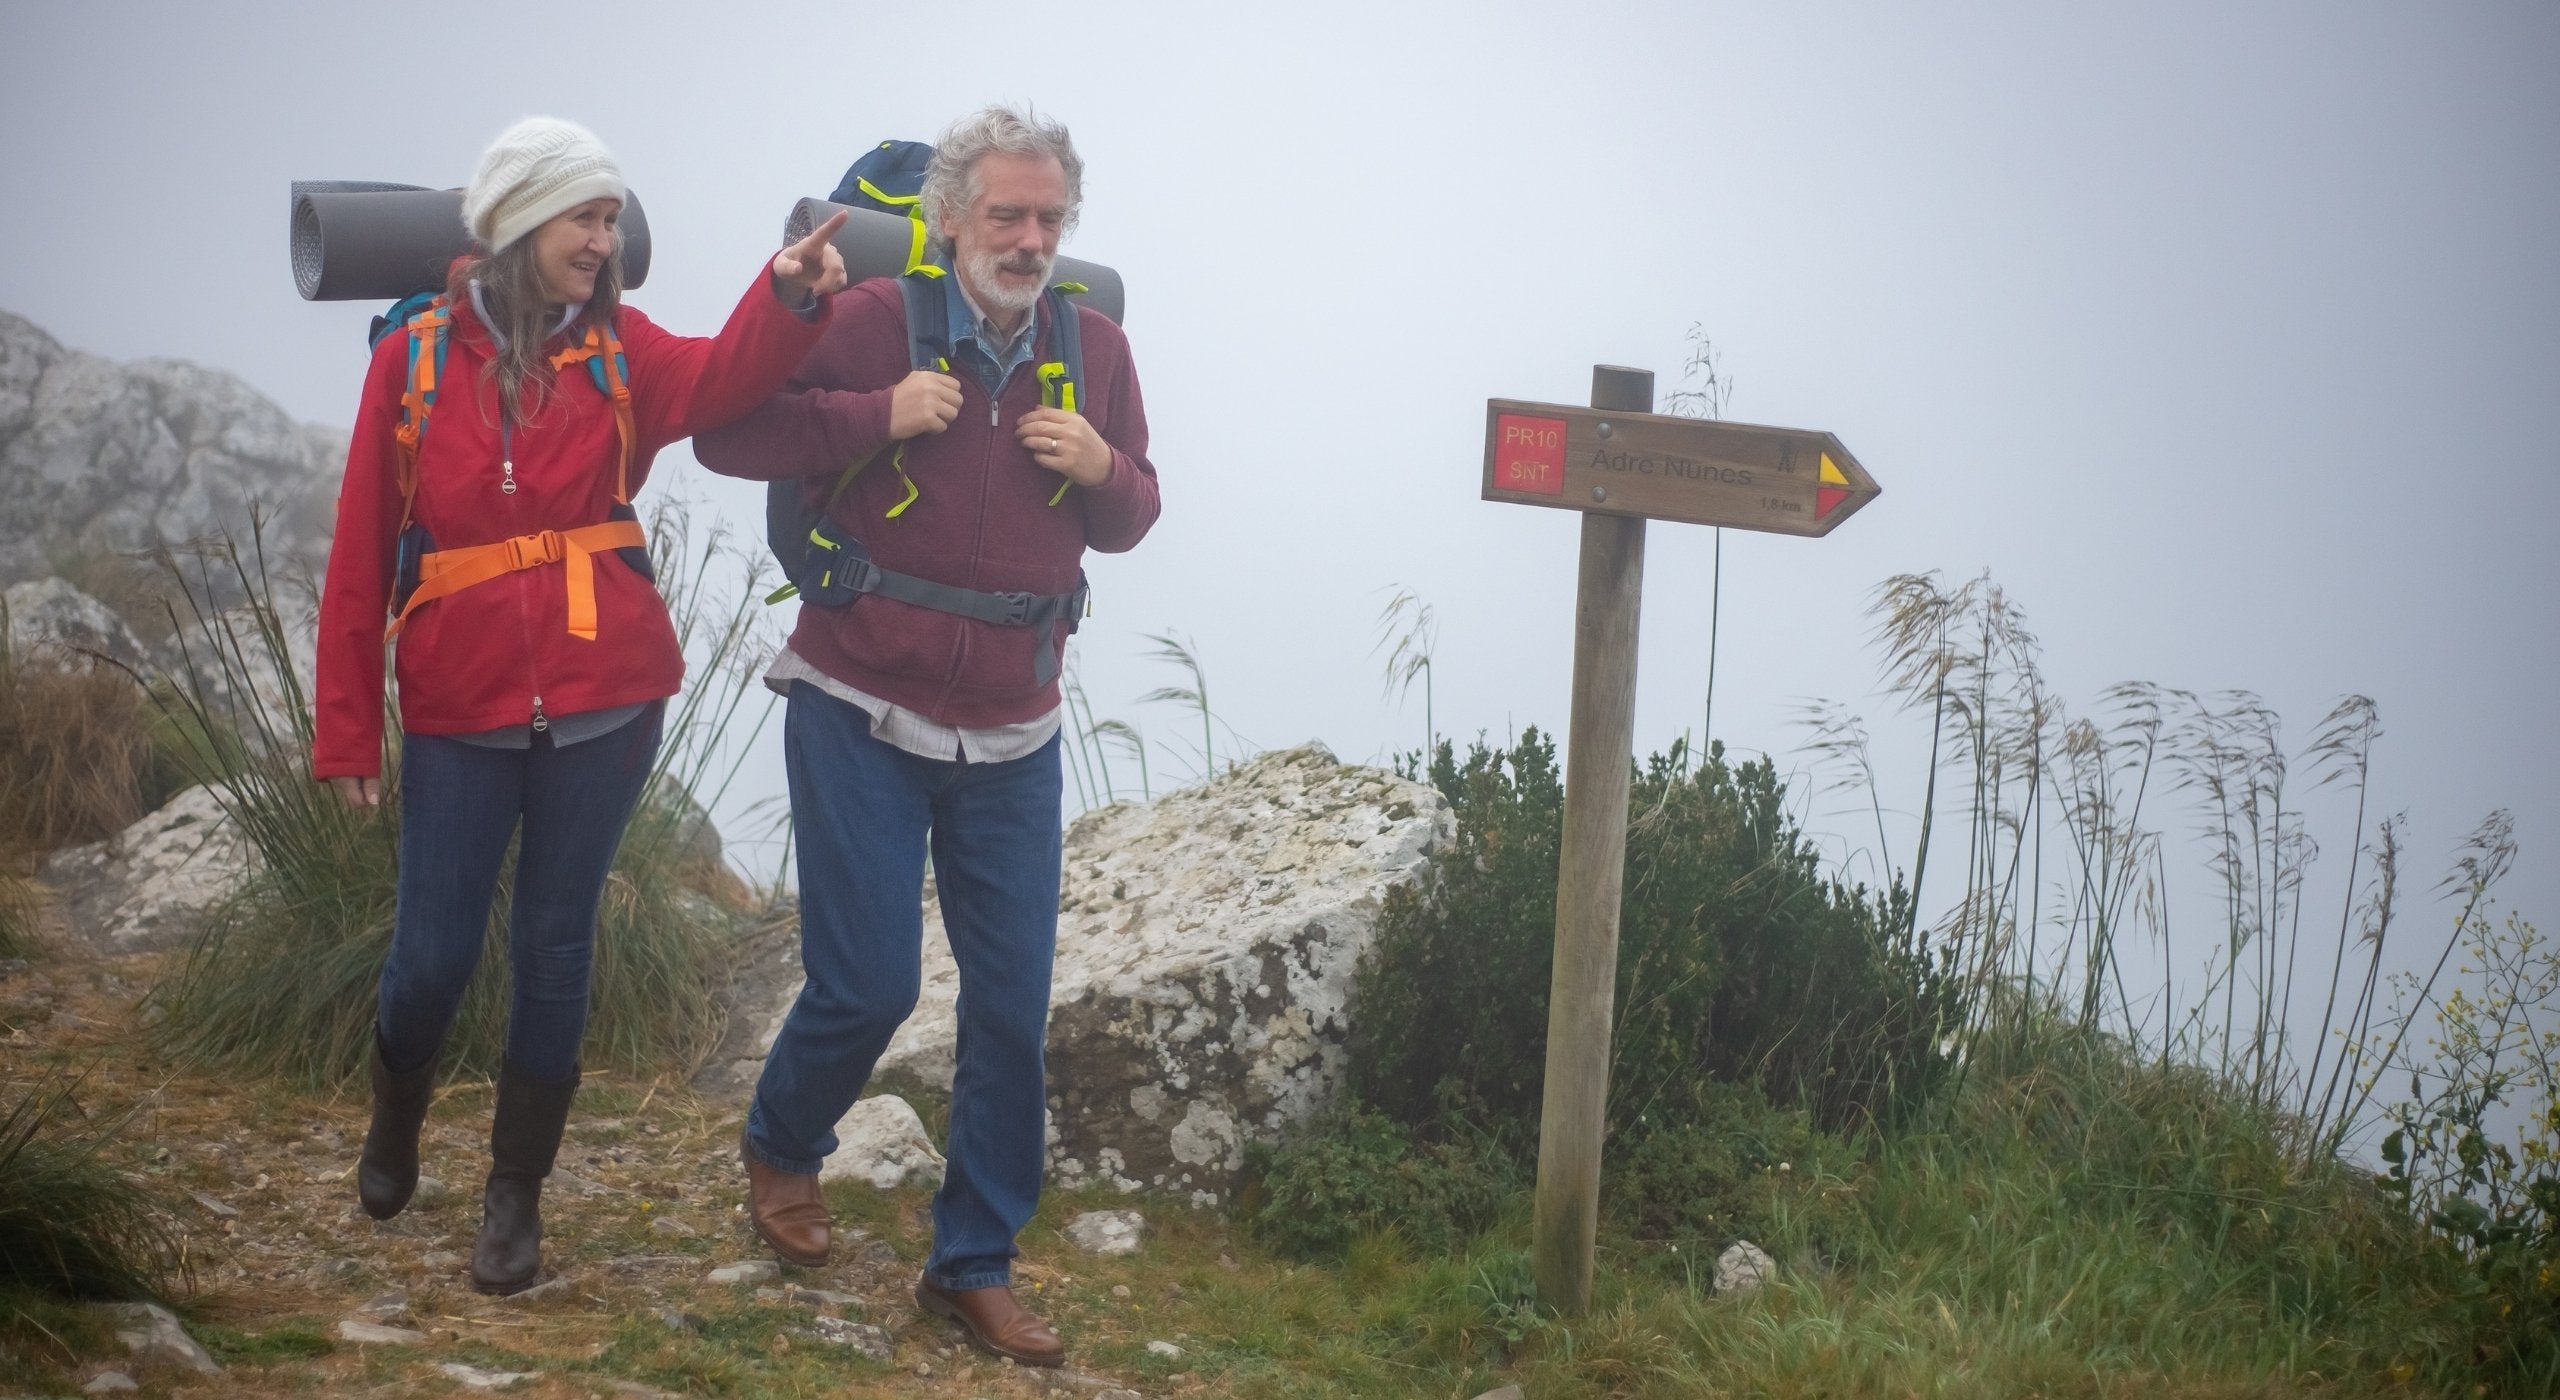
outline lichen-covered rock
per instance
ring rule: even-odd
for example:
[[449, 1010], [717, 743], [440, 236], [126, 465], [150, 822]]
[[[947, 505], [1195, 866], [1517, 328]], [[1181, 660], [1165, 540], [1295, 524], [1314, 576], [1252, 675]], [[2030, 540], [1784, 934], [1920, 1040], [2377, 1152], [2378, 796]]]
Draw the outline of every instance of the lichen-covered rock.
[[[1372, 941], [1386, 890], [1415, 878], [1427, 854], [1454, 829], [1449, 808], [1433, 789], [1377, 769], [1345, 765], [1314, 744], [1263, 755], [1205, 784], [1144, 804], [1120, 804], [1083, 815], [1068, 829], [1048, 1043], [1050, 1160], [1056, 1180], [1178, 1193], [1205, 1204], [1222, 1200], [1240, 1171], [1247, 1142], [1272, 1140], [1325, 1105], [1340, 1085], [1351, 973]], [[879, 1068], [947, 1088], [953, 1072], [957, 975], [930, 888], [919, 1008], [892, 1041]], [[754, 1056], [770, 1047], [799, 983], [789, 978], [762, 1004], [740, 1005], [736, 1016], [761, 1030], [717, 1076], [733, 1091], [753, 1082]]]
[[38, 664], [78, 664], [84, 653], [98, 653], [137, 670], [150, 665], [146, 646], [111, 608], [59, 577], [8, 585], [0, 600], [7, 617], [6, 644], [11, 658]]
[[294, 423], [278, 406], [230, 374], [159, 358], [122, 364], [64, 346], [25, 318], [0, 311], [0, 582], [42, 578], [62, 554], [142, 550], [226, 530], [246, 548], [252, 506], [259, 508], [270, 557], [317, 568], [333, 521], [334, 480], [344, 461], [346, 432]]
[[45, 861], [39, 876], [56, 891], [74, 929], [100, 951], [113, 955], [153, 951], [177, 945], [196, 930], [207, 911], [234, 892], [257, 868], [258, 854], [208, 787], [191, 787], [109, 840], [59, 851]]
[[1069, 1223], [1064, 1232], [1071, 1242], [1088, 1252], [1103, 1255], [1123, 1255], [1136, 1252], [1140, 1246], [1146, 1223], [1142, 1214], [1133, 1210], [1081, 1211]]
[[1719, 1255], [1715, 1265], [1714, 1291], [1719, 1294], [1752, 1292], [1776, 1276], [1776, 1262], [1757, 1245], [1745, 1239], [1730, 1246]]

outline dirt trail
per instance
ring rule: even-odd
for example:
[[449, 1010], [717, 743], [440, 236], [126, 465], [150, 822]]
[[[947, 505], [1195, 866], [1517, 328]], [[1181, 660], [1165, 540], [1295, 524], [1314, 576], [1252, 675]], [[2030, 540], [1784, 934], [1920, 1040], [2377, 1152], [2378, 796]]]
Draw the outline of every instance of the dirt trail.
[[[0, 1095], [11, 1101], [55, 1066], [88, 1071], [76, 1101], [92, 1117], [124, 1115], [129, 1166], [171, 1200], [196, 1285], [176, 1301], [188, 1326], [227, 1366], [212, 1378], [98, 1353], [64, 1369], [73, 1390], [103, 1369], [132, 1373], [147, 1396], [395, 1396], [478, 1393], [444, 1366], [533, 1374], [501, 1392], [520, 1397], [895, 1395], [950, 1397], [1173, 1394], [1205, 1387], [1188, 1374], [1119, 1380], [1084, 1367], [1080, 1353], [1143, 1348], [1142, 1334], [1123, 1331], [1105, 1289], [1134, 1272], [1078, 1257], [1043, 1218], [1028, 1236], [1016, 1283], [1058, 1320], [1076, 1360], [1065, 1373], [1029, 1371], [973, 1350], [950, 1324], [921, 1315], [909, 1295], [928, 1232], [925, 1192], [830, 1187], [842, 1232], [828, 1269], [781, 1268], [765, 1280], [711, 1282], [714, 1268], [773, 1257], [745, 1229], [736, 1156], [737, 1109], [696, 1096], [672, 1076], [644, 1084], [590, 1075], [544, 1198], [548, 1283], [517, 1299], [481, 1298], [464, 1276], [477, 1224], [491, 1088], [484, 1082], [446, 1085], [424, 1136], [425, 1173], [441, 1181], [394, 1221], [374, 1223], [356, 1208], [351, 1171], [369, 1108], [359, 1092], [332, 1097], [178, 1070], [152, 1055], [139, 1018], [142, 993], [180, 954], [101, 961], [56, 932], [48, 951], [0, 969]], [[346, 1318], [411, 1330], [422, 1342], [364, 1345], [340, 1338]]]

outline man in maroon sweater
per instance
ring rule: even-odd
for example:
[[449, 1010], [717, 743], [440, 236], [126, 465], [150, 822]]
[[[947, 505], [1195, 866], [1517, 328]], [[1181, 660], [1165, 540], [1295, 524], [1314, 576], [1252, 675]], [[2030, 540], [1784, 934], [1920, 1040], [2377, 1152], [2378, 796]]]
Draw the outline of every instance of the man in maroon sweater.
[[950, 589], [952, 600], [1028, 594], [1015, 619], [988, 621], [986, 606], [946, 610], [872, 592], [843, 607], [808, 603], [766, 682], [787, 696], [786, 758], [800, 858], [804, 987], [770, 1053], [742, 1134], [753, 1227], [787, 1262], [824, 1263], [831, 1229], [815, 1176], [890, 1037], [914, 1006], [920, 982], [921, 886], [928, 849], [962, 986], [945, 1180], [934, 1201], [935, 1244], [916, 1289], [920, 1306], [961, 1322], [982, 1346], [1029, 1364], [1059, 1365], [1064, 1347], [1009, 1291], [1015, 1237], [1038, 1203], [1045, 1153], [1044, 1041], [1060, 875], [1061, 796], [1059, 663], [1080, 591], [1082, 551], [1133, 548], [1160, 508], [1140, 394], [1124, 336], [1106, 317], [1077, 306], [1084, 372], [1073, 409], [1042, 406], [1033, 366], [1055, 354], [1054, 299], [1043, 299], [1059, 240], [1078, 216], [1082, 165], [1062, 124], [992, 107], [946, 130], [926, 176], [921, 205], [952, 271], [937, 281], [949, 316], [951, 374], [912, 369], [902, 291], [892, 278], [866, 282], [839, 294], [827, 332], [786, 387], [751, 416], [696, 440], [699, 458], [722, 475], [802, 482], [816, 505], [848, 464], [877, 456], [827, 508], [836, 529], [860, 541], [879, 568]]

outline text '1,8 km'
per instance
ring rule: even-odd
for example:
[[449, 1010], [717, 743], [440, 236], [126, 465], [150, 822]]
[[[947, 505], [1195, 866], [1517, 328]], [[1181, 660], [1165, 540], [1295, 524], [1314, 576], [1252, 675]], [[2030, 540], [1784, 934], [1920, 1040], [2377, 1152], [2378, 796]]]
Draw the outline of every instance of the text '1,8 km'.
[[1488, 403], [1482, 499], [1809, 536], [1824, 536], [1881, 490], [1838, 439], [1829, 433], [1492, 398]]

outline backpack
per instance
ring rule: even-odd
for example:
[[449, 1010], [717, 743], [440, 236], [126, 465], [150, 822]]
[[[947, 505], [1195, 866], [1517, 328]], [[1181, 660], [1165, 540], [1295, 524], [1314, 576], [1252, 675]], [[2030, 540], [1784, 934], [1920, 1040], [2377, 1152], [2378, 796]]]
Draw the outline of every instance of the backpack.
[[636, 443], [636, 425], [629, 392], [627, 358], [613, 326], [589, 327], [583, 342], [549, 357], [553, 370], [583, 361], [596, 388], [612, 403], [620, 444], [614, 505], [600, 524], [463, 549], [437, 551], [431, 535], [411, 518], [418, 484], [417, 465], [444, 373], [451, 315], [447, 296], [422, 292], [402, 299], [372, 321], [368, 346], [377, 346], [395, 327], [408, 333], [408, 371], [395, 438], [403, 506], [396, 548], [392, 613], [384, 640], [396, 639], [410, 613], [425, 603], [515, 570], [566, 560], [569, 632], [589, 641], [597, 634], [590, 554], [611, 548], [640, 576], [654, 583], [654, 571], [635, 508], [630, 504], [628, 478]]
[[[829, 518], [829, 512], [860, 473], [885, 450], [905, 489], [883, 519], [898, 517], [923, 494], [904, 466], [904, 439], [848, 464], [814, 506], [801, 478], [768, 483], [767, 540], [788, 581], [766, 599], [772, 605], [797, 595], [806, 604], [842, 608], [868, 592], [1002, 626], [1041, 627], [1044, 644], [1034, 650], [1034, 682], [1045, 686], [1057, 674], [1056, 648], [1045, 644], [1061, 621], [1072, 636], [1089, 606], [1089, 588], [1080, 574], [1077, 589], [1060, 595], [981, 592], [883, 569], [874, 564], [862, 542]], [[949, 373], [951, 351], [942, 267], [924, 260], [927, 237], [918, 195], [932, 147], [918, 142], [884, 141], [860, 157], [847, 171], [830, 201], [900, 214], [913, 221], [915, 240], [907, 269], [899, 279], [911, 368]], [[1051, 357], [1034, 365], [1042, 406], [1077, 411], [1083, 375], [1079, 314], [1073, 295], [1087, 290], [1081, 283], [1063, 282], [1043, 293], [1051, 321]], [[1074, 483], [1063, 479], [1047, 504], [1058, 506]]]

